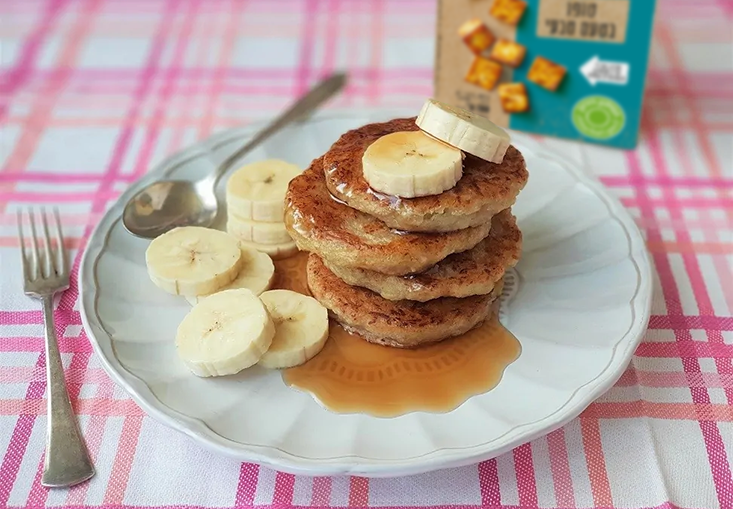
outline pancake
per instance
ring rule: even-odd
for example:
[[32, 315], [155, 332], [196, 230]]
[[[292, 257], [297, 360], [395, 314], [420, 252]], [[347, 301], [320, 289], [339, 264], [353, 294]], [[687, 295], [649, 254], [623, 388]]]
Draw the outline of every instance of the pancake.
[[399, 131], [413, 131], [418, 130], [414, 117], [393, 120], [383, 123], [373, 123], [345, 133], [335, 142], [324, 156], [324, 168], [327, 186], [331, 193], [351, 207], [378, 218], [390, 227], [406, 231], [452, 231], [488, 223], [493, 215], [512, 206], [529, 178], [523, 155], [513, 146], [509, 147], [501, 164], [494, 164], [466, 153], [463, 165], [463, 176], [454, 187], [438, 195], [413, 198], [400, 198], [382, 194], [371, 189], [362, 174], [362, 156], [368, 146], [382, 136]]
[[493, 301], [500, 295], [502, 285], [497, 285], [492, 294], [462, 298], [444, 298], [423, 302], [406, 300], [390, 301], [365, 288], [348, 285], [331, 272], [317, 255], [310, 253], [307, 266], [307, 279], [311, 294], [328, 309], [333, 317], [348, 330], [358, 333], [367, 341], [391, 347], [410, 348], [432, 343], [464, 333], [480, 324], [490, 315]]
[[505, 210], [494, 216], [489, 236], [472, 249], [461, 253], [451, 255], [426, 271], [419, 274], [404, 277], [384, 275], [378, 272], [361, 269], [346, 268], [324, 261], [327, 267], [337, 276], [348, 284], [367, 288], [390, 300], [411, 300], [423, 302], [441, 297], [455, 297], [460, 298], [491, 293], [497, 282], [502, 279], [507, 268], [512, 267], [518, 262], [521, 251], [522, 235], [510, 210]]
[[333, 198], [326, 187], [322, 157], [312, 162], [309, 168], [290, 182], [285, 200], [285, 225], [300, 250], [314, 252], [335, 265], [372, 270], [391, 275], [404, 275], [422, 272], [453, 253], [465, 251], [472, 248], [488, 235], [491, 223], [487, 222], [478, 226], [457, 231], [441, 233], [410, 233], [393, 230], [380, 220], [350, 207]]

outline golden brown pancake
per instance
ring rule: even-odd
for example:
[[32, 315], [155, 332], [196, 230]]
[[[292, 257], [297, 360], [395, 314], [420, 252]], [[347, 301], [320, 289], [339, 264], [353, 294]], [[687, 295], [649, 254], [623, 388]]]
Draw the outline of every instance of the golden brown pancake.
[[513, 146], [509, 147], [502, 163], [495, 164], [467, 154], [463, 166], [463, 176], [454, 187], [438, 195], [413, 198], [400, 198], [382, 194], [371, 189], [363, 176], [362, 157], [366, 148], [380, 137], [394, 132], [419, 130], [413, 118], [393, 119], [389, 122], [369, 124], [346, 133], [334, 144], [324, 156], [324, 168], [327, 186], [331, 193], [351, 207], [378, 218], [392, 228], [408, 231], [452, 231], [488, 223], [493, 215], [512, 206], [529, 178], [523, 155]]
[[478, 226], [456, 231], [440, 233], [410, 233], [393, 230], [380, 220], [343, 204], [331, 195], [326, 187], [322, 158], [315, 159], [309, 168], [290, 182], [286, 198], [285, 225], [300, 250], [317, 253], [334, 265], [372, 270], [391, 275], [405, 275], [424, 271], [453, 253], [465, 251], [472, 248], [488, 235], [491, 225], [489, 221]]
[[490, 315], [492, 302], [501, 294], [501, 284], [496, 285], [492, 294], [460, 298], [443, 298], [422, 302], [408, 300], [390, 301], [365, 288], [348, 285], [327, 268], [317, 255], [310, 253], [307, 268], [308, 283], [312, 296], [330, 310], [332, 316], [348, 330], [358, 333], [368, 341], [392, 347], [410, 348], [435, 342], [464, 333], [480, 324]]
[[441, 297], [455, 297], [459, 298], [490, 293], [494, 288], [495, 284], [502, 279], [507, 268], [512, 267], [518, 262], [521, 251], [522, 235], [510, 210], [505, 210], [494, 216], [489, 236], [472, 249], [464, 252], [451, 255], [426, 271], [412, 276], [391, 276], [368, 270], [341, 267], [330, 263], [324, 259], [326, 266], [337, 276], [348, 284], [364, 287], [378, 293], [384, 298], [390, 300], [413, 300], [423, 302]]

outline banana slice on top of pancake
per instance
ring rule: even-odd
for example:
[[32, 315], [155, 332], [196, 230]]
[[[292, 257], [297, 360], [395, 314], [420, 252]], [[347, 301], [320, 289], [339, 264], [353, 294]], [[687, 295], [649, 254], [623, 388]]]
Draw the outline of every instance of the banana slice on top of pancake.
[[446, 143], [482, 159], [495, 163], [501, 163], [510, 145], [510, 137], [506, 131], [486, 118], [468, 111], [454, 107], [433, 99], [428, 99], [424, 104], [416, 120], [416, 125], [425, 132]]
[[436, 195], [454, 187], [462, 175], [463, 155], [460, 150], [426, 134], [421, 131], [402, 131], [388, 134], [374, 141], [365, 151], [362, 157], [363, 174], [372, 189], [389, 195], [407, 198]]

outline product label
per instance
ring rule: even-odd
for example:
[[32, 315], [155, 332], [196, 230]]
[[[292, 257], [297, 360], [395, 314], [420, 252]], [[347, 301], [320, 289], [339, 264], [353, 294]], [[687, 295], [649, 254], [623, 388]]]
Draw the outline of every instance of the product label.
[[537, 24], [537, 36], [614, 43], [623, 43], [626, 39], [626, 30], [628, 22], [630, 0], [540, 0]]

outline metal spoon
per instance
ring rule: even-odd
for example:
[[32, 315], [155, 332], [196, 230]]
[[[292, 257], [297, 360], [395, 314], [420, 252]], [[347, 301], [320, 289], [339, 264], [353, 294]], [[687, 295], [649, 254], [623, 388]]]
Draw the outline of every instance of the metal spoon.
[[251, 140], [221, 163], [210, 175], [198, 181], [171, 180], [157, 181], [138, 193], [126, 204], [123, 214], [123, 224], [130, 233], [139, 237], [152, 239], [176, 227], [183, 226], [210, 226], [217, 217], [219, 208], [215, 190], [215, 186], [221, 177], [236, 161], [265, 140], [287, 125], [306, 116], [343, 88], [346, 82], [346, 74], [335, 74], [320, 83], [276, 119], [255, 135]]

